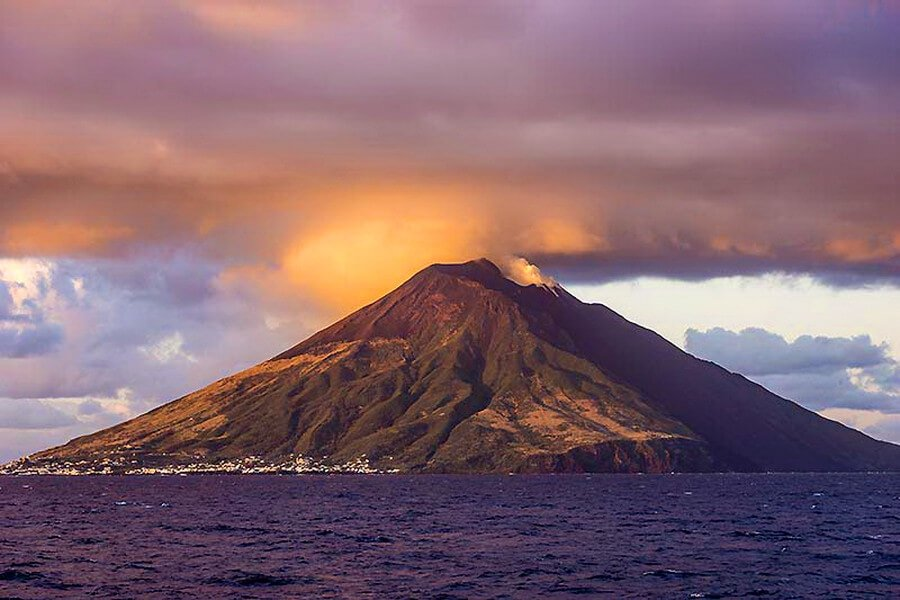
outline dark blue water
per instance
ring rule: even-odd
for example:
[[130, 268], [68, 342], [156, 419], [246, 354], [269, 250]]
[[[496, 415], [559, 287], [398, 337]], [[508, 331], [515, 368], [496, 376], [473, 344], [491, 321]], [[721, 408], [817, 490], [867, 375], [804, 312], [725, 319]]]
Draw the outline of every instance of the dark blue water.
[[44, 598], [63, 597], [363, 597], [524, 598], [587, 595], [679, 597], [841, 597], [900, 596], [900, 475], [748, 475], [467, 477], [463, 476], [195, 476], [185, 477], [0, 477], [0, 597]]

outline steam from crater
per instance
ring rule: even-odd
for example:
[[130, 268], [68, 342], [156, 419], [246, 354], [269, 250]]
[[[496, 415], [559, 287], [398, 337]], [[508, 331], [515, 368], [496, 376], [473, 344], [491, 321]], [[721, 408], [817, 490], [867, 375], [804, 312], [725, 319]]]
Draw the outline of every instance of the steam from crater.
[[512, 257], [503, 262], [501, 267], [506, 277], [519, 284], [525, 286], [534, 284], [537, 285], [543, 285], [552, 288], [559, 286], [557, 281], [553, 278], [542, 273], [538, 267], [522, 257]]

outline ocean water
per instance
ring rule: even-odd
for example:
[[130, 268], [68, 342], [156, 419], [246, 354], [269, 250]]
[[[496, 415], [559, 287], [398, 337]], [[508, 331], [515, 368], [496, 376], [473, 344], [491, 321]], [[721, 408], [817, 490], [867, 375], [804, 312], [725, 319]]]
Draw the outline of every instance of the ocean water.
[[900, 597], [900, 475], [865, 474], [779, 475], [733, 475], [401, 476], [332, 475], [328, 476], [198, 475], [183, 477], [0, 477], [0, 597], [282, 598], [286, 597], [515, 598], [592, 596], [689, 598], [759, 596], [788, 597]]

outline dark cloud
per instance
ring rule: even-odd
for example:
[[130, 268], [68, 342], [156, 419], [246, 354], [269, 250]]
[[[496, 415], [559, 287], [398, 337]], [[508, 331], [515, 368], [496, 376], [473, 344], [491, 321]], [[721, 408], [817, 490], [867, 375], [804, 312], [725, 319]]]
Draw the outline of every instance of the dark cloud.
[[704, 332], [689, 328], [685, 336], [685, 347], [691, 353], [718, 363], [727, 368], [746, 375], [779, 394], [814, 410], [840, 409], [875, 410], [884, 413], [900, 413], [900, 367], [890, 355], [886, 344], [875, 345], [867, 335], [849, 338], [801, 336], [790, 343], [779, 335], [757, 328], [750, 328], [737, 332], [714, 328]]
[[695, 281], [732, 276], [756, 276], [769, 273], [810, 275], [825, 284], [834, 287], [851, 287], [900, 286], [900, 258], [894, 257], [869, 261], [853, 261], [831, 260], [818, 255], [821, 245], [812, 243], [805, 248], [794, 245], [773, 249], [768, 257], [743, 254], [738, 250], [717, 252], [710, 247], [710, 241], [694, 238], [692, 242], [682, 239], [683, 243], [673, 240], [661, 240], [656, 244], [636, 248], [631, 252], [621, 250], [577, 256], [526, 254], [529, 259], [562, 280], [577, 283], [605, 282], [646, 276]]
[[868, 335], [862, 335], [851, 338], [839, 338], [803, 335], [791, 342], [778, 335], [759, 328], [747, 328], [738, 333], [720, 328], [714, 328], [706, 331], [687, 329], [684, 342], [688, 351], [702, 357], [708, 357], [731, 369], [750, 376], [759, 375], [793, 374], [806, 371], [831, 372], [841, 369], [871, 367], [891, 361], [887, 344], [874, 345]]
[[21, 358], [44, 355], [54, 351], [59, 347], [63, 340], [64, 334], [63, 328], [59, 325], [54, 323], [38, 323], [26, 325], [22, 327], [6, 327], [0, 328], [0, 358]]
[[[21, 284], [0, 280], [0, 358], [21, 358], [45, 355], [58, 349], [64, 339], [64, 328], [57, 323], [47, 322], [40, 301], [48, 292], [47, 281], [42, 278], [36, 282], [38, 298], [26, 298], [18, 307], [14, 301], [10, 288]], [[0, 278], [4, 276], [0, 271]]]
[[9, 290], [9, 283], [0, 280], [0, 322], [11, 321], [15, 319], [13, 312], [14, 308], [13, 298]]
[[73, 271], [82, 275], [90, 274], [89, 284], [93, 286], [91, 291], [102, 294], [104, 290], [118, 290], [128, 295], [131, 301], [138, 303], [151, 303], [188, 309], [211, 299], [215, 292], [213, 286], [222, 266], [184, 252], [150, 253], [133, 257], [130, 261], [104, 260], [63, 267], [63, 272]]
[[875, 410], [885, 413], [900, 413], [900, 388], [890, 387], [879, 381], [878, 389], [863, 389], [860, 381], [845, 371], [834, 371], [830, 372], [784, 374], [757, 376], [752, 378], [782, 396], [795, 401], [810, 409], [818, 411], [836, 408], [859, 410]]
[[[487, 1], [455, 3], [392, 2], [316, 8], [317, 18], [284, 19], [253, 36], [232, 35], [253, 26], [249, 17], [226, 30], [198, 3], [133, 2], [125, 6], [85, 2], [76, 19], [45, 6], [10, 5], [4, 12], [4, 61], [0, 76], [12, 92], [39, 92], [55, 100], [131, 114], [134, 110], [155, 118], [221, 116], [224, 111], [263, 111], [402, 119], [427, 113], [544, 117], [561, 114], [705, 113], [710, 110], [840, 108], [866, 101], [887, 107], [900, 79], [890, 61], [900, 48], [896, 35], [900, 18], [887, 6], [874, 15], [859, 7], [842, 15], [831, 5], [818, 2], [770, 3], [725, 7], [713, 2], [678, 3], [677, 9], [662, 11], [652, 2], [601, 4], [589, 1], [565, 3]], [[39, 25], [61, 34], [55, 43], [38, 45], [28, 36]], [[116, 39], [97, 42], [103, 21], [128, 25]], [[286, 5], [284, 16], [303, 15], [305, 7]], [[472, 40], [491, 40], [492, 45], [472, 44]]]

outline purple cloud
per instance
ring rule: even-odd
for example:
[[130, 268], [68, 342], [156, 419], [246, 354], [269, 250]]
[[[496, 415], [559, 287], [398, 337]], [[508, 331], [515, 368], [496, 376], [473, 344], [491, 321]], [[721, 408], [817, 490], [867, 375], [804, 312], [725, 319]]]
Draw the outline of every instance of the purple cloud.
[[803, 335], [789, 343], [784, 337], [759, 328], [748, 328], [738, 332], [715, 328], [706, 331], [686, 330], [685, 347], [691, 353], [718, 363], [727, 368], [748, 376], [777, 393], [814, 410], [840, 409], [875, 410], [885, 413], [900, 413], [900, 367], [890, 354], [887, 344], [874, 344], [867, 335], [846, 338]]
[[47, 403], [37, 400], [0, 398], [0, 429], [54, 429], [69, 426], [76, 422], [74, 418]]
[[802, 335], [790, 343], [779, 335], [760, 328], [747, 328], [738, 333], [721, 328], [714, 328], [704, 332], [689, 328], [685, 334], [686, 349], [702, 357], [713, 357], [727, 367], [748, 376], [791, 374], [799, 372], [830, 372], [841, 369], [873, 367], [891, 361], [888, 345], [884, 344], [874, 345], [868, 335], [844, 338]]

